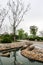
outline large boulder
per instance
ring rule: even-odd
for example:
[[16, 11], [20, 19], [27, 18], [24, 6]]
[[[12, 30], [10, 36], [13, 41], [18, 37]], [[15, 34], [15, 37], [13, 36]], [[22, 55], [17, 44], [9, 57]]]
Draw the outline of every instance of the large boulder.
[[[42, 49], [39, 50], [39, 49], [33, 49], [33, 47], [31, 47], [30, 49], [27, 48], [27, 49], [22, 50], [21, 53], [23, 56], [27, 57], [28, 59], [36, 60], [37, 61], [43, 62], [43, 50]], [[33, 50], [32, 49], [33, 49]], [[42, 50], [42, 51], [41, 51]]]

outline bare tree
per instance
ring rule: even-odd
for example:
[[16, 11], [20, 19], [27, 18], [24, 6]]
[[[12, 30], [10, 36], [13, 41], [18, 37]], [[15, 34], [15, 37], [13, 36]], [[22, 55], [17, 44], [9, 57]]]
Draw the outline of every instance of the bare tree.
[[1, 28], [3, 23], [5, 19], [7, 14], [8, 14], [8, 10], [7, 12], [6, 9], [2, 8], [4, 9], [0, 9], [0, 30], [1, 32]]
[[16, 0], [16, 3], [15, 0], [12, 0], [12, 2], [11, 4], [11, 0], [9, 0], [8, 7], [9, 5], [9, 8], [11, 11], [13, 15], [13, 23], [12, 25], [10, 21], [10, 23], [13, 28], [14, 37], [15, 35], [17, 26], [19, 25], [22, 20], [24, 15], [28, 10], [30, 8], [30, 4], [29, 3], [25, 9], [25, 7], [21, 0]]
[[[3, 29], [1, 29], [4, 21], [9, 12], [9, 8], [8, 11], [5, 6], [5, 8], [1, 8], [1, 4], [0, 7], [0, 31]], [[7, 4], [6, 3], [6, 5], [7, 5]]]

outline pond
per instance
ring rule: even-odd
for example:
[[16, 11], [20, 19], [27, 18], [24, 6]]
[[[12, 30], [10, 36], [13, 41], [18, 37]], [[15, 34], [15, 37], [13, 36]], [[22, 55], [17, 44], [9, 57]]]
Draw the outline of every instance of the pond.
[[35, 61], [30, 60], [26, 58], [19, 53], [22, 51], [18, 50], [20, 51], [11, 52], [10, 55], [10, 57], [1, 57], [0, 55], [0, 65], [43, 65], [43, 63]]

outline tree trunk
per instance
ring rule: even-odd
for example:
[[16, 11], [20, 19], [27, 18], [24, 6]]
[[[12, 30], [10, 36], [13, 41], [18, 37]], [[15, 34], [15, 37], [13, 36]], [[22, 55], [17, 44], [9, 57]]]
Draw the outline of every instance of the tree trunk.
[[16, 27], [15, 26], [16, 22], [16, 18], [15, 17], [13, 28], [14, 28], [13, 32], [14, 30], [14, 41], [16, 41]]
[[14, 41], [16, 41], [16, 27], [14, 27]]

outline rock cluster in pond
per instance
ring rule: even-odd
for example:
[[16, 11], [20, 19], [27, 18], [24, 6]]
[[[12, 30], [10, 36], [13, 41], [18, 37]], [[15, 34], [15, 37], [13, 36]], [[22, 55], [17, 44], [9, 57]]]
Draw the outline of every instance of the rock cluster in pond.
[[39, 48], [37, 48], [34, 46], [32, 45], [34, 44], [26, 41], [24, 42], [18, 42], [7, 44], [0, 44], [0, 52], [3, 54], [0, 54], [0, 56], [5, 56], [6, 57], [10, 56], [10, 53], [7, 53], [15, 50], [21, 49], [21, 54], [26, 57], [33, 60], [37, 60], [43, 62], [43, 49]]
[[25, 50], [24, 48], [21, 52], [22, 55], [30, 59], [43, 62], [43, 49], [36, 48], [32, 45], [28, 46]]
[[10, 53], [8, 51], [7, 53], [1, 54], [0, 55], [0, 56], [5, 57], [10, 57]]
[[0, 44], [0, 54], [1, 52], [0, 56], [9, 57], [10, 57], [10, 52], [12, 51], [16, 51], [20, 49], [22, 46], [23, 48], [23, 43], [22, 42], [18, 43], [20, 42], [16, 42], [14, 43], [4, 44]]

